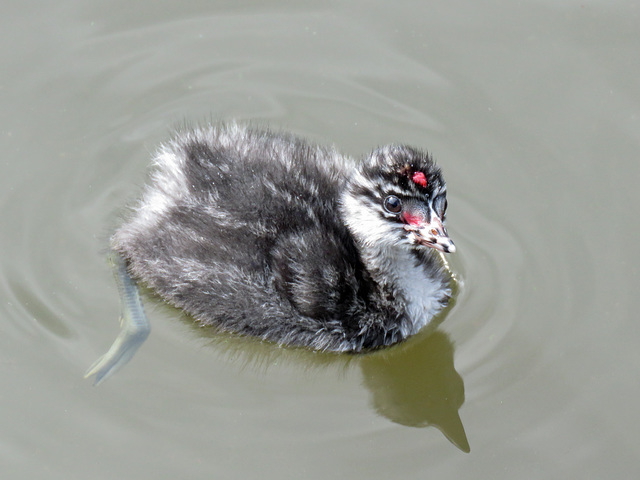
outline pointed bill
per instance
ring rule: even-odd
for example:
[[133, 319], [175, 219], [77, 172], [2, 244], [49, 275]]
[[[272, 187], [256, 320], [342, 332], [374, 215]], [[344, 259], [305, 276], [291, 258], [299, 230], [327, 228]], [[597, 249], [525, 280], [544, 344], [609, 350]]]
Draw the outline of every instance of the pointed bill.
[[419, 225], [406, 225], [405, 228], [409, 231], [413, 233], [413, 241], [416, 243], [433, 248], [444, 253], [452, 253], [456, 251], [456, 248], [453, 242], [449, 237], [443, 224], [440, 218], [435, 215], [432, 215], [430, 221]]

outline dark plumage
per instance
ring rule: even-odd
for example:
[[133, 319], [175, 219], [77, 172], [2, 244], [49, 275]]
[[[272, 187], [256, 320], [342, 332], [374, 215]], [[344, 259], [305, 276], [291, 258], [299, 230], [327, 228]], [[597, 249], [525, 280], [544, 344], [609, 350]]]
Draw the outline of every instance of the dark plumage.
[[392, 344], [416, 332], [444, 307], [450, 295], [449, 278], [435, 249], [447, 252], [455, 250], [443, 227], [447, 193], [440, 171], [427, 154], [406, 146], [383, 146], [361, 162], [344, 156], [332, 148], [318, 147], [294, 136], [229, 124], [206, 127], [182, 133], [161, 148], [155, 160], [155, 169], [139, 205], [112, 238], [112, 248], [126, 259], [131, 276], [143, 281], [167, 301], [184, 310], [202, 323], [280, 343], [337, 351], [355, 351]]

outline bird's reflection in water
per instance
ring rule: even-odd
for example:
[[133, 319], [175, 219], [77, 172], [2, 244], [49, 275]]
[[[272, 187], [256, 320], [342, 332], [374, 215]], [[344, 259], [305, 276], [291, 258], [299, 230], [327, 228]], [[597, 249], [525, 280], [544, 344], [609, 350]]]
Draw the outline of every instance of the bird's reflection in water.
[[[447, 334], [439, 330], [428, 328], [408, 341], [391, 347], [365, 354], [342, 354], [313, 352], [303, 348], [279, 347], [266, 342], [259, 342], [251, 338], [221, 333], [209, 328], [195, 327], [200, 335], [210, 338], [213, 347], [218, 351], [222, 350], [227, 358], [253, 369], [266, 369], [277, 364], [286, 364], [308, 369], [328, 367], [349, 368], [358, 365], [363, 373], [364, 385], [370, 392], [372, 406], [377, 413], [398, 424], [414, 427], [436, 426], [457, 448], [468, 453], [470, 448], [458, 411], [464, 402], [464, 385], [461, 377], [454, 368], [454, 346]], [[187, 318], [188, 324], [193, 325]]]
[[420, 336], [398, 346], [365, 356], [360, 363], [364, 378], [364, 383], [371, 393], [373, 408], [381, 415], [396, 423], [414, 427], [435, 426], [455, 445], [464, 452], [470, 452], [470, 447], [458, 411], [464, 401], [464, 385], [461, 377], [454, 368], [453, 357], [454, 350], [452, 342], [444, 332], [437, 330], [429, 334]]

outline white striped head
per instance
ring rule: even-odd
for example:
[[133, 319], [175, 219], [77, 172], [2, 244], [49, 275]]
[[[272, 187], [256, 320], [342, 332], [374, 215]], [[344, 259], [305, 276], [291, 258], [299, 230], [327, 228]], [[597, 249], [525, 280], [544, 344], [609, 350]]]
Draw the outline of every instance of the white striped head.
[[342, 213], [352, 233], [363, 243], [371, 246], [377, 245], [381, 248], [404, 244], [412, 248], [430, 247], [445, 253], [455, 252], [454, 244], [447, 234], [444, 224], [447, 205], [446, 194], [446, 186], [440, 171], [428, 154], [407, 146], [391, 145], [376, 150], [362, 164], [349, 181], [341, 199]]

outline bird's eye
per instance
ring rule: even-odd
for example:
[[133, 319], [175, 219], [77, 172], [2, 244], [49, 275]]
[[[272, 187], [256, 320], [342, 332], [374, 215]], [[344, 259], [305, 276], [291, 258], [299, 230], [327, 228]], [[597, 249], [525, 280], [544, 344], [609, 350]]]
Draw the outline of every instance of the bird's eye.
[[400, 199], [396, 196], [390, 195], [385, 198], [383, 205], [387, 212], [395, 214], [399, 213], [402, 209], [402, 203]]
[[441, 195], [437, 197], [436, 197], [433, 202], [433, 207], [436, 213], [440, 218], [444, 218], [445, 213], [447, 208], [447, 200], [445, 195]]

